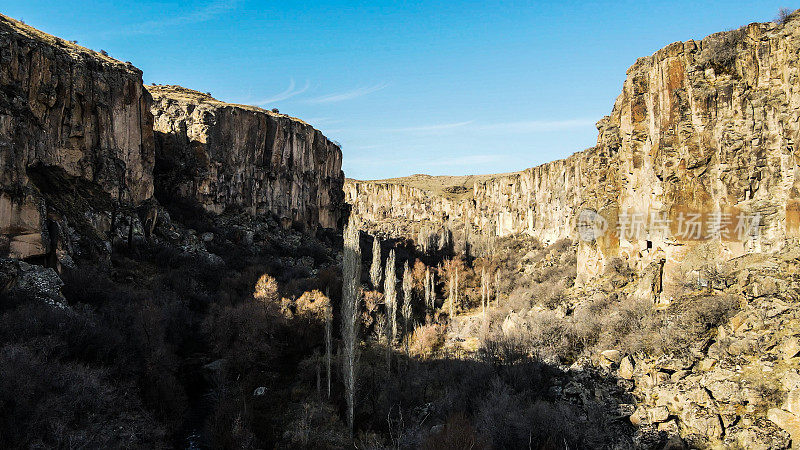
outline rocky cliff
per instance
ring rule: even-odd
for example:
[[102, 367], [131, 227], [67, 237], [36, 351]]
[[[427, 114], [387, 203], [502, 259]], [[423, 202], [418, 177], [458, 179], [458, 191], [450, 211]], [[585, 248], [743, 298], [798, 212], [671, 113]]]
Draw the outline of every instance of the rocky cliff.
[[343, 211], [341, 149], [312, 127], [297, 119], [252, 107], [225, 104], [198, 92], [176, 87], [151, 87], [155, 100], [143, 85], [141, 71], [130, 64], [51, 36], [0, 14], [0, 257], [47, 259], [50, 265], [67, 255], [107, 253], [112, 240], [146, 233], [143, 222], [158, 220], [153, 211], [154, 192], [198, 203], [216, 214], [237, 206], [253, 215], [273, 213], [287, 225], [336, 228]]
[[[55, 247], [59, 236], [65, 236], [80, 223], [65, 223], [65, 217], [70, 215], [79, 222], [95, 221], [89, 209], [74, 214], [69, 210], [83, 199], [92, 198], [95, 205], [117, 198], [135, 205], [151, 197], [153, 191], [152, 174], [154, 162], [152, 119], [149, 110], [150, 95], [142, 87], [142, 73], [133, 66], [38, 31], [10, 18], [0, 15], [0, 255], [21, 258], [44, 254]], [[76, 194], [72, 205], [58, 199], [71, 191]]]
[[[348, 203], [375, 230], [393, 231], [377, 223], [404, 223], [399, 232], [414, 239], [426, 225], [460, 227], [465, 221], [475, 233], [501, 236], [523, 231], [549, 242], [564, 237], [579, 239], [578, 219], [583, 210], [595, 214], [606, 230], [579, 244], [579, 281], [586, 281], [602, 273], [612, 258], [624, 258], [640, 270], [656, 264], [664, 279], [649, 294], [667, 299], [689, 273], [698, 273], [704, 254], [721, 255], [715, 260], [726, 260], [752, 252], [775, 252], [797, 236], [800, 225], [797, 149], [800, 93], [797, 87], [800, 22], [792, 17], [785, 24], [757, 23], [695, 41], [674, 43], [648, 57], [641, 58], [628, 70], [626, 81], [610, 115], [598, 122], [599, 138], [596, 146], [565, 159], [513, 174], [491, 177], [459, 188], [461, 196], [446, 195], [421, 183], [401, 179], [376, 182], [349, 182], [345, 189]], [[732, 236], [742, 219], [748, 224], [758, 221], [744, 236]], [[698, 236], [686, 234], [687, 217], [696, 217]], [[640, 233], [630, 233], [631, 220], [644, 220]], [[718, 232], [708, 234], [714, 220]], [[666, 226], [656, 230], [655, 222]]]
[[255, 107], [229, 104], [214, 99], [209, 95], [176, 86], [147, 86], [154, 98], [152, 111], [155, 121], [157, 152], [156, 189], [158, 195], [196, 202], [209, 211], [219, 213], [230, 207], [239, 207], [253, 214], [273, 213], [288, 225], [294, 223], [311, 227], [338, 228], [344, 205], [342, 191], [344, 177], [341, 169], [342, 153], [339, 147], [320, 132], [301, 120]]

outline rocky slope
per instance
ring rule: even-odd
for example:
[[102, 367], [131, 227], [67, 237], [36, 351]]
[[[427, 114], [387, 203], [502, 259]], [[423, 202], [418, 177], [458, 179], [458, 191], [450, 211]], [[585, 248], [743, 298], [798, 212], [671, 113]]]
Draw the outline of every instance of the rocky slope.
[[150, 95], [142, 87], [142, 73], [133, 66], [38, 31], [10, 18], [0, 16], [0, 254], [21, 258], [43, 254], [55, 249], [58, 234], [67, 235], [66, 226], [48, 225], [61, 223], [69, 212], [49, 195], [58, 190], [81, 189], [81, 195], [120, 199], [135, 205], [151, 197], [153, 192], [152, 174], [154, 162], [152, 118], [149, 112]]
[[[461, 199], [440, 195], [428, 188], [401, 181], [349, 182], [345, 189], [347, 200], [372, 228], [416, 239], [421, 228], [446, 226], [459, 230], [466, 221], [473, 232], [497, 236], [526, 232], [549, 243], [563, 237], [578, 238], [577, 221], [582, 210], [600, 214], [608, 229], [595, 239], [580, 241], [578, 282], [584, 282], [602, 274], [611, 260], [621, 256], [642, 272], [653, 265], [664, 279], [644, 294], [668, 302], [689, 274], [697, 273], [702, 255], [710, 252], [728, 259], [754, 252], [775, 252], [794, 240], [799, 230], [797, 141], [800, 94], [797, 87], [800, 22], [793, 15], [786, 24], [754, 23], [737, 30], [711, 35], [701, 41], [676, 42], [648, 57], [641, 58], [631, 67], [611, 114], [598, 122], [599, 138], [596, 146], [565, 159], [516, 173], [493, 177], [474, 183]], [[757, 236], [705, 235], [714, 217], [723, 217], [732, 233], [739, 219], [760, 221]], [[690, 214], [700, 214], [701, 239], [680, 232], [678, 224]], [[628, 227], [635, 216], [646, 220], [643, 233], [620, 233], [619, 226]], [[668, 220], [670, 228], [658, 230], [656, 225]]]
[[310, 227], [338, 228], [343, 209], [342, 186], [344, 178], [341, 168], [342, 153], [340, 148], [311, 126], [295, 118], [254, 107], [220, 102], [205, 94], [176, 86], [147, 86], [154, 98], [152, 107], [155, 123], [158, 162], [155, 188], [166, 197], [174, 197], [197, 202], [209, 211], [219, 213], [233, 205], [254, 214], [273, 213], [287, 224], [297, 223]]

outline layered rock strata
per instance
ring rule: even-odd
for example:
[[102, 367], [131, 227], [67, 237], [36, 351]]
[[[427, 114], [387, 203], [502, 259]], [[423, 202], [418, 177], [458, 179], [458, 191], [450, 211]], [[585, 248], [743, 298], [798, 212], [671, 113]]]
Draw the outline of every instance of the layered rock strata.
[[88, 194], [85, 185], [90, 184], [92, 193], [109, 199], [121, 199], [135, 205], [151, 197], [153, 190], [152, 175], [154, 160], [152, 117], [149, 111], [150, 96], [142, 86], [142, 72], [131, 65], [43, 33], [0, 14], [0, 255], [22, 258], [44, 254], [53, 249], [57, 235], [68, 235], [63, 219], [75, 205], [61, 204], [50, 196], [54, 189], [81, 189], [81, 195]]
[[155, 103], [142, 81], [142, 72], [131, 65], [42, 32], [0, 14], [0, 256], [53, 264], [67, 255], [89, 256], [108, 252], [111, 240], [146, 233], [156, 219], [153, 196], [156, 191], [198, 203], [211, 212], [219, 213], [234, 206], [253, 215], [273, 213], [288, 226], [336, 228], [344, 211], [340, 148], [311, 126], [297, 119], [253, 107], [225, 104], [198, 92], [176, 87], [153, 87]]
[[[798, 184], [798, 155], [800, 91], [798, 87], [800, 40], [800, 22], [793, 15], [786, 24], [754, 23], [737, 30], [712, 35], [702, 40], [673, 43], [648, 57], [640, 58], [630, 69], [611, 114], [598, 122], [599, 138], [596, 146], [561, 160], [513, 174], [493, 177], [474, 183], [463, 196], [453, 197], [399, 179], [379, 182], [349, 182], [344, 191], [355, 212], [376, 230], [393, 231], [380, 223], [398, 221], [407, 224], [400, 229], [414, 239], [422, 227], [447, 225], [458, 228], [466, 221], [476, 233], [503, 235], [526, 232], [548, 242], [567, 237], [579, 240], [578, 218], [583, 210], [599, 214], [607, 230], [592, 239], [582, 240], [579, 251], [579, 283], [601, 275], [611, 259], [621, 257], [642, 270], [657, 264], [660, 280], [650, 294], [668, 299], [691, 273], [698, 273], [706, 260], [728, 260], [752, 252], [775, 252], [797, 237], [800, 230], [800, 191]], [[727, 221], [758, 219], [757, 231], [738, 237], [718, 233], [708, 236], [709, 217], [721, 217]], [[679, 232], [679, 222], [689, 214], [702, 214], [700, 239]], [[625, 223], [638, 214], [649, 224], [642, 233], [625, 233]], [[666, 230], [652, 230], [651, 216], [668, 225]], [[736, 224], [729, 224], [727, 231], [733, 232]]]
[[209, 212], [220, 213], [229, 207], [239, 207], [253, 214], [273, 213], [287, 224], [295, 223], [310, 227], [337, 228], [344, 209], [342, 189], [344, 178], [341, 168], [342, 150], [320, 132], [301, 120], [255, 107], [230, 104], [215, 100], [209, 95], [176, 86], [147, 86], [155, 99], [151, 109], [155, 120], [158, 166], [156, 176], [156, 188], [159, 195], [198, 203]]

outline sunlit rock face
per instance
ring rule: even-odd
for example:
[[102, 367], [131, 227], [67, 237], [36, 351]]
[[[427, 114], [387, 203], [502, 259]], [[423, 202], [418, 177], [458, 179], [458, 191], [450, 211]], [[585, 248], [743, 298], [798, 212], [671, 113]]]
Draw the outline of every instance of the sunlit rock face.
[[254, 107], [229, 104], [215, 100], [209, 95], [176, 86], [147, 86], [154, 98], [152, 111], [155, 121], [158, 165], [156, 176], [156, 190], [166, 197], [195, 201], [208, 211], [219, 213], [230, 207], [240, 207], [254, 214], [274, 213], [287, 224], [299, 224], [311, 227], [338, 228], [344, 205], [342, 190], [344, 178], [341, 168], [342, 153], [339, 147], [311, 126], [300, 120]]
[[[783, 26], [772, 24], [752, 24], [739, 30], [716, 34], [697, 42], [674, 43], [646, 58], [641, 58], [632, 66], [610, 117], [601, 124], [597, 150], [613, 156], [603, 174], [597, 174], [593, 179], [616, 179], [610, 189], [593, 190], [601, 183], [591, 182], [583, 205], [610, 211], [663, 212], [674, 228], [666, 237], [653, 236], [642, 239], [620, 239], [616, 242], [584, 243], [581, 247], [581, 261], [584, 267], [618, 255], [642, 265], [664, 259], [665, 295], [679, 286], [687, 272], [695, 270], [704, 259], [730, 259], [748, 252], [769, 252], [777, 250], [797, 234], [798, 165], [796, 148], [800, 94], [797, 81], [800, 32], [796, 19]], [[730, 211], [734, 222], [737, 214], [760, 215], [758, 236], [745, 239], [685, 239], [673, 232], [681, 211]]]
[[72, 206], [48, 196], [55, 187], [92, 185], [94, 194], [110, 199], [120, 199], [137, 204], [151, 197], [153, 192], [152, 176], [154, 160], [152, 120], [149, 110], [150, 96], [142, 86], [142, 72], [131, 65], [43, 33], [0, 14], [0, 256], [23, 258], [45, 254], [52, 242], [45, 228], [47, 219], [58, 223]]
[[[653, 294], [667, 299], [689, 276], [709, 260], [723, 261], [750, 252], [773, 252], [800, 234], [800, 194], [797, 163], [800, 104], [799, 62], [800, 32], [796, 18], [785, 24], [752, 24], [738, 30], [712, 35], [700, 41], [677, 42], [639, 60], [628, 70], [621, 95], [617, 99], [611, 114], [598, 122], [599, 138], [596, 146], [567, 158], [513, 174], [489, 177], [473, 184], [462, 197], [447, 196], [421, 186], [397, 186], [404, 181], [349, 182], [345, 189], [347, 200], [371, 226], [391, 232], [391, 227], [376, 223], [406, 223], [401, 229], [414, 239], [417, 229], [434, 224], [469, 222], [477, 233], [491, 236], [525, 232], [549, 242], [565, 237], [578, 239], [576, 219], [582, 210], [590, 209], [606, 219], [607, 231], [591, 241], [582, 240], [579, 249], [578, 283], [584, 282], [603, 272], [611, 258], [621, 257], [640, 270], [657, 263], [664, 278]], [[701, 239], [690, 238], [678, 232], [678, 218], [686, 212], [723, 215], [735, 222], [740, 215], [760, 217], [757, 235], [744, 238], [718, 235], [708, 239], [704, 222]], [[669, 223], [668, 232], [654, 232], [649, 226], [636, 236], [618, 233], [623, 216], [655, 214]]]

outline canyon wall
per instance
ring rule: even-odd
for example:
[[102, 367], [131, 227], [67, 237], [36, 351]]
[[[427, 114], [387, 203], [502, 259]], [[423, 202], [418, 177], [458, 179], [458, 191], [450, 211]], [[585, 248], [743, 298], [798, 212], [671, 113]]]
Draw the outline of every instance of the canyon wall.
[[10, 257], [54, 264], [65, 256], [108, 254], [112, 240], [146, 233], [142, 223], [153, 219], [154, 193], [196, 202], [212, 213], [221, 213], [232, 206], [254, 214], [274, 214], [287, 226], [338, 228], [344, 209], [340, 148], [308, 124], [294, 118], [253, 107], [225, 104], [198, 92], [178, 87], [151, 87], [156, 101], [142, 83], [142, 72], [131, 65], [42, 32], [0, 14], [0, 257]]
[[[797, 151], [800, 92], [798, 82], [800, 31], [796, 18], [784, 24], [751, 24], [740, 29], [711, 35], [701, 41], [676, 42], [648, 57], [638, 59], [630, 69], [611, 114], [598, 122], [598, 145], [564, 159], [516, 173], [486, 178], [456, 197], [426, 189], [424, 184], [393, 180], [377, 182], [350, 181], [345, 189], [347, 200], [369, 228], [382, 232], [393, 231], [380, 223], [405, 224], [395, 231], [413, 239], [425, 227], [449, 226], [457, 229], [467, 222], [473, 232], [484, 235], [503, 235], [524, 232], [549, 242], [565, 237], [579, 241], [579, 284], [602, 273], [611, 259], [619, 257], [640, 269], [657, 264], [665, 282], [653, 287], [653, 295], [666, 297], [710, 259], [723, 262], [750, 252], [775, 252], [797, 236], [800, 226]], [[595, 230], [604, 230], [588, 239], [578, 231], [582, 211], [597, 215], [591, 219]], [[695, 217], [700, 235], [686, 234], [687, 217]], [[758, 222], [748, 233], [733, 236], [739, 225]], [[645, 220], [640, 232], [631, 232], [632, 217]]]
[[309, 227], [338, 228], [344, 209], [342, 187], [344, 176], [341, 170], [342, 154], [340, 148], [311, 126], [295, 118], [254, 107], [220, 102], [205, 94], [176, 86], [147, 86], [154, 98], [152, 107], [155, 123], [157, 150], [156, 190], [167, 198], [176, 198], [197, 202], [208, 211], [219, 213], [230, 207], [239, 207], [253, 214], [274, 213], [286, 224], [301, 224]]
[[50, 196], [54, 189], [76, 189], [87, 195], [91, 184], [93, 192], [108, 198], [119, 198], [137, 204], [151, 197], [153, 190], [152, 175], [154, 160], [152, 118], [149, 112], [149, 95], [142, 86], [142, 73], [135, 67], [38, 31], [10, 18], [0, 15], [0, 256], [23, 258], [46, 253], [53, 244], [53, 235], [47, 232], [47, 221], [59, 222], [73, 205], [61, 204]]

